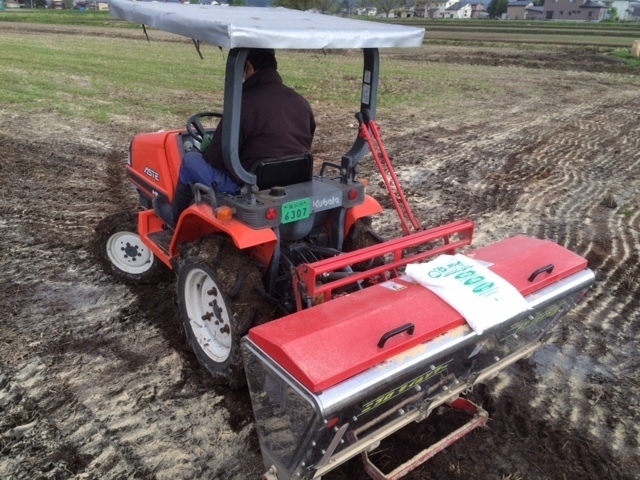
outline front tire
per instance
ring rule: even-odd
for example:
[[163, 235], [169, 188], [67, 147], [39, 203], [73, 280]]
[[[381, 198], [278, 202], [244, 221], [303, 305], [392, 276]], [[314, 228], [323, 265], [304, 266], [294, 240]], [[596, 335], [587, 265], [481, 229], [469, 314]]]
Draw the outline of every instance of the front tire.
[[260, 271], [245, 254], [238, 250], [230, 239], [225, 237], [211, 237], [203, 241], [199, 248], [190, 249], [185, 255], [179, 266], [177, 288], [179, 308], [187, 339], [200, 363], [212, 374], [217, 384], [227, 384], [233, 389], [241, 388], [246, 382], [244, 374], [240, 349], [240, 339], [252, 326], [272, 319], [272, 307], [264, 297], [264, 289]]
[[142, 241], [137, 233], [137, 215], [129, 211], [123, 211], [108, 216], [97, 225], [93, 242], [95, 256], [107, 272], [127, 283], [134, 284], [155, 283], [161, 280], [167, 273], [165, 266], [157, 259], [153, 253]]

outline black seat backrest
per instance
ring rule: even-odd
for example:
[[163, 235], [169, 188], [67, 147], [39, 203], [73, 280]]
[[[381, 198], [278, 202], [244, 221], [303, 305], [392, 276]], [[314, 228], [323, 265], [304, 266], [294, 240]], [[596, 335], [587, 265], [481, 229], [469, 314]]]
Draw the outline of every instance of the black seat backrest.
[[255, 174], [257, 178], [257, 185], [260, 190], [269, 189], [275, 186], [284, 186], [311, 181], [313, 173], [313, 156], [309, 153], [286, 157], [277, 159], [264, 159], [257, 162], [251, 167], [251, 172]]

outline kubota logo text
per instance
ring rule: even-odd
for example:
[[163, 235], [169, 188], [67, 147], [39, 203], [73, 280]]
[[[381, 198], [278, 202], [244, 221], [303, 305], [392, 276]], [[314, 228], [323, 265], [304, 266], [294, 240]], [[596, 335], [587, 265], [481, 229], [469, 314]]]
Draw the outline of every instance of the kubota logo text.
[[334, 207], [341, 205], [341, 198], [336, 195], [319, 199], [315, 199], [312, 203], [314, 211], [319, 211]]

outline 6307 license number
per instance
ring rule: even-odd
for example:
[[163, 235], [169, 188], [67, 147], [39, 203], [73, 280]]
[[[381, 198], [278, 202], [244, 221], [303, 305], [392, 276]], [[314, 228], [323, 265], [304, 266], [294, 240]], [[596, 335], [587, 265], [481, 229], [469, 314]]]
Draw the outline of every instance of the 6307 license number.
[[288, 223], [305, 219], [309, 217], [311, 213], [311, 202], [309, 198], [298, 200], [286, 203], [282, 205], [281, 223]]

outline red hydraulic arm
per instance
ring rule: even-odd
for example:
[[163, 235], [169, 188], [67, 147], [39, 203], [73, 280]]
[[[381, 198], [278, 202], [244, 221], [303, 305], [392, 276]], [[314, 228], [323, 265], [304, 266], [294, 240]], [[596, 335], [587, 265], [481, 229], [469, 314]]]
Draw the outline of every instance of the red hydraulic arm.
[[[379, 128], [374, 120], [370, 119], [368, 113], [357, 113], [356, 117], [359, 123], [359, 134], [368, 144], [380, 173], [394, 205], [399, 215], [402, 229], [405, 235], [411, 234], [409, 222], [416, 232], [423, 229], [419, 222], [414, 216], [399, 182], [390, 159], [388, 156], [381, 137]], [[375, 144], [379, 148], [380, 156], [376, 150]]]

